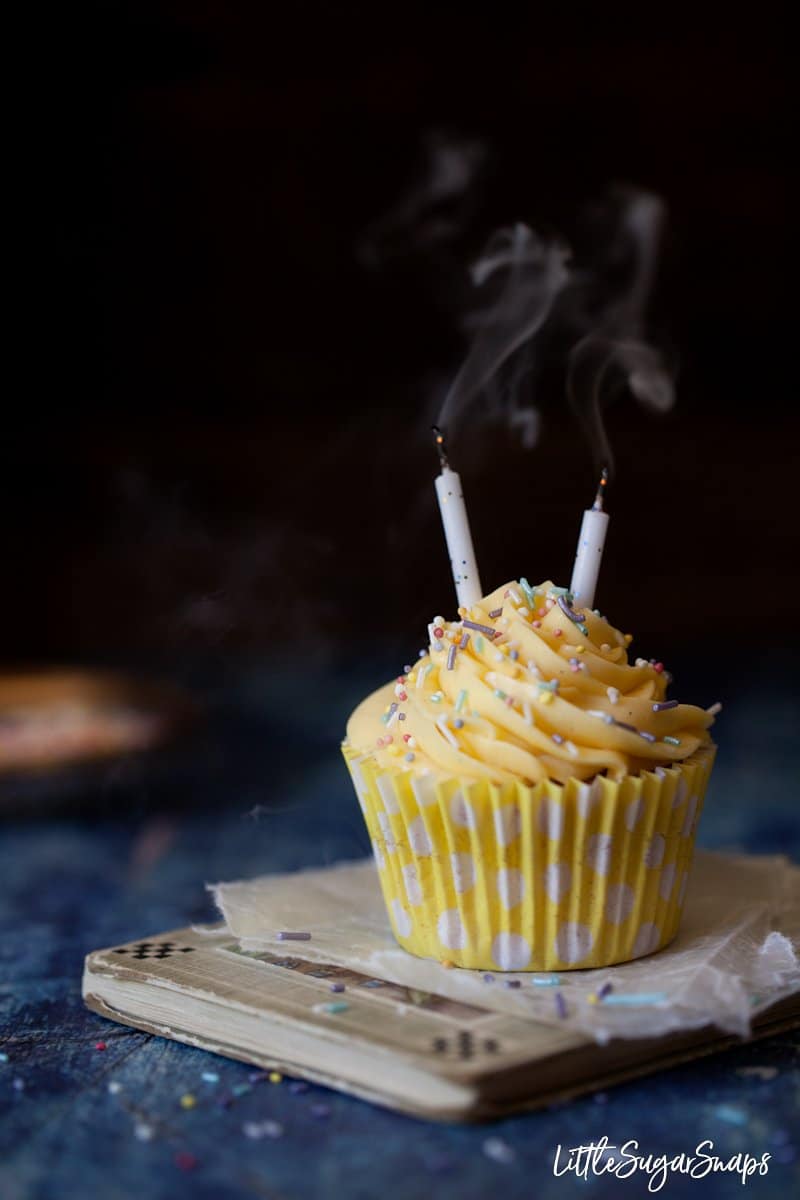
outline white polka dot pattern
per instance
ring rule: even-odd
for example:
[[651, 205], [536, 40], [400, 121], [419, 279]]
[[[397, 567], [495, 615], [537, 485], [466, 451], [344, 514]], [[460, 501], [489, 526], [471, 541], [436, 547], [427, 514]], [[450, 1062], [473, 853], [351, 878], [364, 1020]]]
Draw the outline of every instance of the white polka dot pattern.
[[548, 896], [553, 903], [559, 903], [569, 890], [572, 877], [572, 871], [569, 863], [552, 863], [547, 865], [544, 875], [545, 888]]
[[477, 824], [473, 808], [460, 791], [456, 791], [453, 795], [450, 801], [450, 815], [454, 824], [462, 828], [475, 829]]
[[632, 887], [624, 883], [620, 883], [609, 886], [606, 899], [605, 912], [606, 919], [614, 925], [619, 925], [629, 916], [634, 906], [635, 895]]
[[669, 864], [662, 869], [661, 877], [659, 883], [659, 895], [665, 902], [669, 901], [674, 888], [676, 875], [676, 864]]
[[498, 843], [503, 847], [507, 847], [512, 844], [521, 833], [522, 823], [520, 811], [516, 806], [507, 806], [494, 811], [494, 818], [495, 835]]
[[506, 932], [502, 932], [494, 938], [491, 948], [491, 954], [494, 964], [501, 969], [510, 971], [523, 970], [531, 960], [531, 948], [528, 942], [522, 935]]
[[593, 934], [587, 925], [575, 922], [566, 922], [559, 928], [555, 941], [555, 949], [557, 957], [567, 964], [577, 964], [587, 957], [591, 951], [593, 944]]
[[409, 903], [413, 906], [417, 906], [421, 904], [423, 899], [422, 889], [417, 874], [417, 868], [415, 864], [408, 864], [402, 867], [402, 874], [406, 893]]
[[466, 944], [466, 935], [460, 915], [457, 909], [450, 909], [445, 911], [439, 916], [437, 924], [437, 931], [440, 942], [446, 949], [463, 949]]
[[654, 923], [646, 922], [639, 927], [632, 951], [632, 957], [641, 957], [653, 952], [657, 949], [660, 941], [660, 931]]
[[514, 868], [501, 868], [496, 874], [496, 888], [502, 905], [508, 912], [518, 905], [524, 897], [525, 889], [525, 881], [521, 871]]
[[391, 903], [391, 910], [393, 917], [396, 930], [399, 935], [403, 937], [407, 937], [411, 934], [412, 928], [412, 922], [410, 917], [403, 907], [399, 899], [394, 898]]
[[420, 857], [426, 857], [432, 854], [433, 847], [422, 817], [417, 817], [408, 824], [408, 832], [410, 845], [415, 854]]
[[665, 839], [661, 834], [655, 833], [645, 847], [643, 858], [644, 865], [649, 869], [658, 868], [662, 864], [665, 851]]
[[468, 853], [452, 853], [450, 857], [454, 886], [457, 893], [462, 894], [469, 891], [475, 884], [475, 864], [472, 855]]
[[395, 815], [400, 812], [400, 805], [393, 784], [393, 776], [389, 774], [384, 774], [377, 777], [376, 783], [386, 812], [391, 815]]
[[593, 870], [602, 875], [608, 874], [610, 864], [613, 845], [611, 836], [604, 833], [599, 833], [590, 836], [587, 840], [585, 861]]

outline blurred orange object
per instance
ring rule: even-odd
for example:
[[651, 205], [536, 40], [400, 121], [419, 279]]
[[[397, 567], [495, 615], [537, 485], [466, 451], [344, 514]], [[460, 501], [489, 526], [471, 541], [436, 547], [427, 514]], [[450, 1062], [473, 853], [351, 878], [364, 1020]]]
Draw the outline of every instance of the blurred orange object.
[[42, 770], [148, 750], [164, 743], [195, 715], [194, 704], [178, 686], [143, 680], [111, 672], [88, 670], [41, 670], [0, 675], [0, 774]]

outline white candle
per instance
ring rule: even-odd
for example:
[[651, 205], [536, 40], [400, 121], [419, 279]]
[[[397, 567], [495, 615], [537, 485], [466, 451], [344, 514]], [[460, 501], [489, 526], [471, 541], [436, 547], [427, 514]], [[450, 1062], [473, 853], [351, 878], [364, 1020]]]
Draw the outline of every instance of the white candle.
[[441, 472], [434, 481], [459, 605], [470, 607], [482, 598], [482, 592], [460, 478], [458, 474], [450, 468], [444, 449], [444, 441], [441, 432], [434, 427], [435, 437], [441, 465]]
[[584, 607], [593, 608], [597, 583], [609, 519], [608, 515], [603, 509], [603, 493], [607, 483], [608, 473], [604, 468], [592, 508], [584, 511], [578, 542], [570, 588], [573, 598], [573, 605], [576, 609]]

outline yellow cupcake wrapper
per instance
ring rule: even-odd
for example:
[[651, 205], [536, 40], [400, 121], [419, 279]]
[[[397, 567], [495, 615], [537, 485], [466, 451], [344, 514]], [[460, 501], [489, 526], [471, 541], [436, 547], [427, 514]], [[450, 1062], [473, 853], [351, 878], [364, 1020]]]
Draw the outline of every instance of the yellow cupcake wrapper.
[[512, 971], [544, 971], [600, 967], [640, 957], [666, 946], [677, 932], [695, 840], [695, 830], [716, 748], [704, 746], [682, 764], [615, 782], [600, 776], [590, 784], [573, 779], [562, 785], [549, 780], [532, 785], [416, 775], [400, 766], [386, 770], [372, 756], [345, 746], [343, 750], [373, 845], [382, 891], [396, 939], [408, 952], [469, 968]]

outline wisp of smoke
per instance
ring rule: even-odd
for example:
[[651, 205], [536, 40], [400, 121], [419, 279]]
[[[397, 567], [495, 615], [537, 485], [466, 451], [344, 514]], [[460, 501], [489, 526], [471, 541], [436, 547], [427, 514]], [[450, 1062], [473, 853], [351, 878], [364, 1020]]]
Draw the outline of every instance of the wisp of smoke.
[[613, 457], [603, 418], [604, 404], [622, 393], [629, 393], [650, 410], [663, 413], [674, 405], [674, 383], [659, 351], [644, 339], [645, 317], [654, 282], [664, 207], [659, 197], [635, 190], [616, 190], [599, 209], [605, 227], [599, 238], [596, 232], [587, 252], [573, 261], [567, 245], [557, 238], [544, 239], [522, 222], [494, 233], [471, 271], [472, 284], [484, 302], [470, 317], [471, 342], [465, 359], [445, 397], [435, 423], [453, 437], [478, 410], [483, 421], [504, 421], [511, 429], [520, 428], [524, 446], [534, 445], [538, 430], [538, 411], [534, 406], [536, 376], [546, 344], [564, 346], [566, 366], [565, 388], [570, 404], [589, 437], [597, 469], [613, 470]]
[[422, 162], [418, 177], [385, 214], [372, 223], [359, 240], [357, 252], [364, 267], [376, 268], [389, 259], [403, 255], [410, 249], [430, 250], [440, 244], [452, 241], [462, 233], [472, 216], [476, 181], [484, 166], [487, 154], [485, 145], [478, 139], [449, 136], [439, 129], [427, 134], [422, 146]]
[[[498, 417], [504, 409], [510, 422], [523, 426], [523, 440], [535, 440], [536, 420], [530, 410], [527, 419], [517, 402], [520, 380], [530, 369], [536, 336], [550, 315], [556, 298], [568, 281], [567, 248], [560, 243], [544, 241], [525, 224], [519, 223], [494, 234], [471, 271], [472, 284], [487, 296], [484, 306], [474, 314], [470, 322], [475, 331], [468, 354], [445, 398], [437, 423], [451, 435], [455, 434], [474, 403], [480, 398], [492, 403]], [[508, 369], [504, 386], [486, 391], [498, 382], [499, 374], [504, 368]]]

